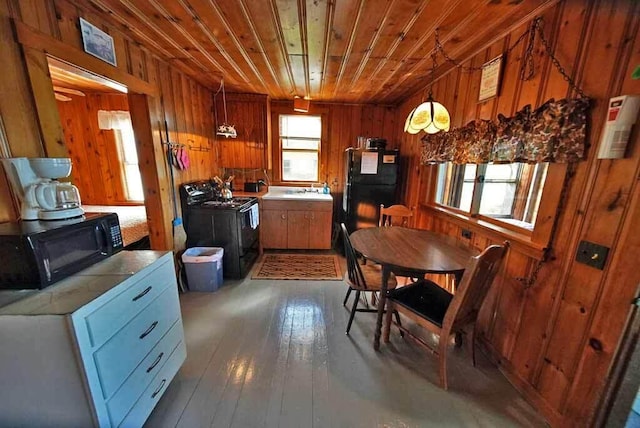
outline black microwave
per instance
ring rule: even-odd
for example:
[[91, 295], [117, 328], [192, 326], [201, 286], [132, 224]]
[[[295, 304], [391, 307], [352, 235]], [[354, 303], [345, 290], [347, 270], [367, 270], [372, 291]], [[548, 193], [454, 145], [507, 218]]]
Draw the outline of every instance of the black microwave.
[[0, 224], [0, 289], [42, 289], [116, 253], [124, 247], [117, 214], [87, 213], [81, 218], [58, 221], [24, 221]]

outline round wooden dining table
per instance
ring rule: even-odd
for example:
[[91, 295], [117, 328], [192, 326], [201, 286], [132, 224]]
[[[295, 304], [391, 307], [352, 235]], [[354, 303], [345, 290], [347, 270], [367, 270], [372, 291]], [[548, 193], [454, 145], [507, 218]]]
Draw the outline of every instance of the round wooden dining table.
[[379, 349], [383, 317], [387, 294], [387, 282], [392, 272], [412, 272], [417, 276], [429, 273], [454, 275], [458, 284], [470, 257], [477, 253], [472, 249], [459, 247], [454, 244], [452, 238], [428, 231], [401, 227], [374, 227], [357, 230], [350, 235], [350, 240], [354, 249], [360, 253], [366, 258], [380, 264], [382, 268], [382, 280], [375, 332], [374, 343], [374, 349]]

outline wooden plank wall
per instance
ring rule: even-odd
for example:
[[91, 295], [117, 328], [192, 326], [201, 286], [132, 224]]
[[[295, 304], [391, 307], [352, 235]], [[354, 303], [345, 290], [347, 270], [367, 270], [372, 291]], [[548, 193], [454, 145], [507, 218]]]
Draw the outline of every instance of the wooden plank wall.
[[[4, 120], [9, 147], [13, 156], [41, 156], [46, 153], [40, 129], [44, 125], [52, 127], [53, 118], [48, 117], [45, 125], [38, 112], [57, 110], [54, 100], [45, 108], [49, 98], [33, 92], [21, 47], [16, 41], [11, 22], [13, 18], [58, 51], [62, 50], [82, 62], [81, 66], [99, 73], [103, 71], [125, 77], [127, 81], [155, 93], [149, 99], [149, 111], [154, 146], [139, 147], [139, 152], [146, 150], [141, 157], [141, 164], [155, 167], [157, 173], [143, 175], [152, 246], [159, 249], [173, 249], [171, 226], [173, 216], [168, 167], [163, 160], [166, 152], [159, 142], [165, 138], [163, 121], [167, 121], [171, 140], [195, 148], [204, 147], [210, 151], [188, 151], [192, 161], [190, 170], [175, 172], [175, 186], [182, 182], [211, 177], [217, 170], [217, 160], [213, 148], [211, 91], [176, 70], [182, 59], [177, 58], [170, 64], [163, 62], [126, 35], [129, 30], [98, 12], [85, 0], [62, 0], [34, 1], [0, 0], [0, 52], [3, 56], [3, 79], [0, 79], [0, 111]], [[112, 67], [83, 53], [78, 20], [81, 16], [108, 33], [114, 38], [118, 67]], [[0, 213], [0, 221], [8, 221], [16, 218], [16, 211], [2, 209]], [[41, 63], [45, 52], [29, 48], [35, 62]], [[2, 176], [0, 186], [5, 193], [7, 185]], [[39, 85], [38, 91], [47, 91], [46, 85]], [[48, 70], [38, 70], [39, 74], [47, 76]], [[51, 146], [57, 142], [54, 137]]]
[[[640, 94], [640, 80], [631, 80], [630, 74], [640, 62], [640, 3], [622, 0], [584, 1], [562, 1], [544, 15], [544, 31], [553, 44], [560, 61], [595, 101], [591, 113], [588, 158], [579, 164], [569, 189], [550, 261], [544, 265], [534, 286], [526, 288], [514, 278], [529, 276], [536, 262], [535, 252], [521, 245], [510, 250], [503, 280], [497, 283], [487, 301], [481, 318], [483, 341], [511, 379], [555, 426], [586, 426], [593, 416], [599, 400], [640, 276], [634, 267], [615, 264], [625, 250], [623, 243], [628, 233], [638, 233], [623, 225], [630, 222], [630, 213], [637, 212], [637, 193], [640, 168], [640, 145], [638, 127], [634, 131], [626, 159], [598, 161], [595, 157], [609, 98], [620, 94]], [[535, 75], [530, 81], [520, 81], [519, 76], [523, 46], [507, 55], [500, 97], [477, 104], [479, 71], [471, 74], [454, 69], [438, 80], [434, 87], [434, 97], [448, 107], [455, 127], [475, 118], [495, 118], [499, 112], [508, 116], [527, 104], [537, 106], [552, 97], [559, 99], [571, 94], [567, 83], [551, 64], [538, 40], [535, 50]], [[398, 123], [401, 152], [410, 154], [406, 164], [408, 176], [403, 185], [404, 201], [418, 211], [415, 225], [462, 239], [461, 228], [472, 229], [473, 235], [467, 244], [480, 248], [503, 239], [498, 233], [429, 209], [427, 195], [432, 194], [435, 168], [419, 166], [420, 137], [404, 134]], [[574, 262], [576, 249], [580, 240], [588, 240], [611, 248], [607, 265], [602, 271]], [[524, 25], [465, 61], [465, 65], [480, 65], [504, 51], [528, 28]], [[398, 121], [403, 123], [406, 116], [427, 94], [426, 88], [403, 103], [398, 110]], [[547, 186], [560, 187], [563, 174], [555, 171]]]
[[85, 97], [69, 95], [72, 100], [67, 102], [58, 101], [58, 108], [63, 129], [67, 148], [73, 164], [73, 182], [79, 189], [83, 203], [97, 205], [115, 205], [127, 203], [125, 196], [120, 164], [115, 138], [113, 130], [103, 130], [98, 128], [98, 110], [129, 110], [126, 94], [87, 93]]
[[[327, 135], [323, 136], [321, 151], [320, 182], [328, 181], [334, 201], [334, 221], [338, 220], [340, 216], [345, 177], [344, 164], [344, 152], [348, 147], [357, 146], [357, 136], [386, 138], [388, 148], [397, 148], [399, 142], [395, 137], [398, 126], [396, 119], [395, 108], [388, 106], [380, 106], [368, 104], [352, 104], [316, 103], [312, 101], [309, 114], [323, 114], [327, 121], [326, 127]], [[278, 121], [278, 114], [293, 114], [293, 101], [272, 101], [271, 105], [272, 117], [271, 123], [273, 152], [279, 150], [278, 133], [279, 126]], [[274, 184], [278, 184], [278, 174], [273, 174], [276, 179]], [[281, 167], [274, 163], [273, 168], [277, 169]], [[273, 159], [280, 158], [273, 154]]]
[[[269, 99], [267, 95], [227, 93], [226, 98], [226, 115], [228, 124], [234, 125], [238, 134], [237, 138], [228, 138], [221, 136], [215, 136], [218, 161], [220, 165], [229, 170], [230, 175], [238, 170], [238, 184], [243, 183], [246, 174], [247, 181], [251, 181], [257, 170], [269, 169], [268, 154], [269, 143], [268, 122]], [[222, 93], [218, 93], [215, 97], [215, 105], [218, 121], [215, 126], [222, 125], [225, 121], [225, 112]], [[264, 178], [261, 173], [256, 178]]]

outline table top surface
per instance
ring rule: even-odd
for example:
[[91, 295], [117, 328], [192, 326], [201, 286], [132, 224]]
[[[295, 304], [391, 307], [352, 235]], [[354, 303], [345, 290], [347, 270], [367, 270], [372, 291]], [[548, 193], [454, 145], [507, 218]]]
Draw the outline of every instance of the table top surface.
[[470, 257], [478, 253], [473, 249], [460, 247], [454, 244], [454, 238], [448, 237], [429, 231], [399, 227], [375, 227], [357, 230], [349, 236], [353, 247], [367, 258], [388, 267], [419, 271], [427, 273], [459, 273], [465, 269]]

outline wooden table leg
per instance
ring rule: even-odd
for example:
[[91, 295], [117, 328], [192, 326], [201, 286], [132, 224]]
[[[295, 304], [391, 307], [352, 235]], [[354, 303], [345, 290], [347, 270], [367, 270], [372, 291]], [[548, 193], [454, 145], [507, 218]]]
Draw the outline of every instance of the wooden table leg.
[[388, 286], [388, 282], [390, 275], [390, 271], [386, 265], [382, 265], [382, 278], [380, 294], [378, 304], [378, 309], [374, 340], [374, 349], [379, 351], [381, 334], [384, 312], [386, 305], [387, 294]]

